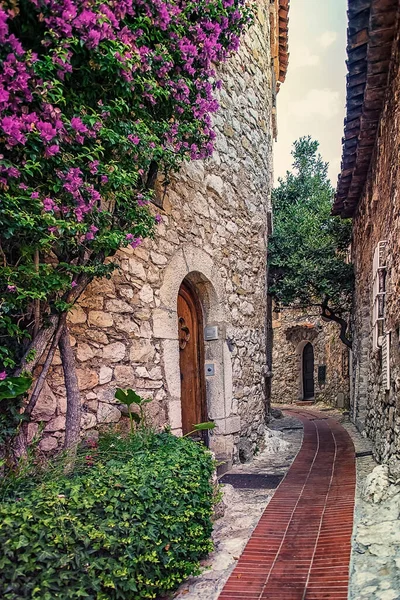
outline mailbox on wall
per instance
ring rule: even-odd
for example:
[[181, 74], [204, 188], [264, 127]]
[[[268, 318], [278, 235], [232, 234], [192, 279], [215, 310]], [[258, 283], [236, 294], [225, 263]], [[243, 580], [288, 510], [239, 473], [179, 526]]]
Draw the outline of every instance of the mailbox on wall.
[[327, 367], [324, 365], [322, 365], [318, 367], [318, 381], [319, 385], [324, 385], [326, 382], [326, 373]]
[[219, 338], [218, 326], [207, 326], [205, 329], [205, 341], [211, 341], [218, 340]]

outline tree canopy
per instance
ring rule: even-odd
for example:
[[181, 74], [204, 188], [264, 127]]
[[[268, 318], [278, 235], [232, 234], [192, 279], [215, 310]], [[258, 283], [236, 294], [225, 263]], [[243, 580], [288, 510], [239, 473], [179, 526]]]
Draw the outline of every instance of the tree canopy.
[[346, 336], [347, 325], [346, 318], [351, 307], [354, 283], [353, 267], [347, 260], [351, 237], [351, 221], [332, 216], [331, 211], [334, 190], [328, 177], [328, 164], [324, 162], [318, 151], [319, 143], [308, 136], [295, 141], [292, 152], [293, 160], [293, 169], [282, 178], [273, 193], [274, 231], [269, 244], [269, 291], [278, 306], [297, 305], [304, 307], [319, 305], [324, 318], [338, 322], [341, 326], [341, 340], [348, 345], [352, 345]]

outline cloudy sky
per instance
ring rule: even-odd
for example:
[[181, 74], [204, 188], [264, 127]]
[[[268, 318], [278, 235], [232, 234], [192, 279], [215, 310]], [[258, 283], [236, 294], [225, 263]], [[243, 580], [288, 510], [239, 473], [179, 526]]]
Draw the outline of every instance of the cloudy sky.
[[289, 30], [289, 44], [290, 58], [287, 78], [278, 95], [278, 141], [275, 146], [275, 177], [283, 176], [291, 164], [291, 148], [293, 141], [301, 136], [309, 134], [320, 142], [320, 150], [324, 160], [330, 163], [329, 173], [334, 186], [340, 169], [341, 142], [345, 109], [346, 43], [346, 35], [347, 19], [346, 14], [347, 0], [291, 0]]

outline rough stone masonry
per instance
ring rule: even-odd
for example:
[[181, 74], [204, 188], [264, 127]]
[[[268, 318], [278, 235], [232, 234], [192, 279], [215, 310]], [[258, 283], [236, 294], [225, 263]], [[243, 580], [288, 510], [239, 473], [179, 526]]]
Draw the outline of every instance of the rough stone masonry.
[[[218, 339], [205, 343], [205, 361], [215, 365], [215, 375], [206, 379], [208, 418], [215, 420], [217, 427], [212, 433], [210, 445], [219, 458], [236, 459], [240, 444], [244, 442], [254, 451], [263, 435], [265, 418], [265, 364], [266, 272], [267, 228], [272, 176], [272, 145], [274, 125], [275, 73], [282, 79], [282, 66], [272, 61], [271, 49], [282, 47], [288, 1], [260, 0], [257, 4], [255, 23], [242, 42], [241, 48], [220, 71], [223, 84], [219, 99], [221, 108], [214, 120], [217, 136], [215, 152], [211, 160], [189, 163], [173, 180], [165, 195], [159, 193], [158, 202], [162, 220], [154, 240], [147, 240], [138, 248], [121, 250], [115, 259], [119, 267], [111, 280], [94, 281], [70, 315], [70, 325], [76, 356], [82, 401], [82, 429], [91, 435], [100, 426], [123, 422], [121, 409], [114, 397], [116, 387], [132, 388], [142, 395], [154, 399], [149, 405], [150, 420], [157, 428], [169, 423], [173, 432], [180, 434], [182, 424], [180, 386], [177, 299], [180, 286], [185, 279], [191, 282], [201, 303], [205, 325], [218, 325]], [[30, 436], [34, 435], [40, 420], [45, 423], [44, 436], [40, 444], [44, 451], [54, 450], [62, 444], [65, 425], [66, 399], [59, 357], [57, 357], [48, 378], [48, 383], [33, 414], [35, 422], [30, 425]]]

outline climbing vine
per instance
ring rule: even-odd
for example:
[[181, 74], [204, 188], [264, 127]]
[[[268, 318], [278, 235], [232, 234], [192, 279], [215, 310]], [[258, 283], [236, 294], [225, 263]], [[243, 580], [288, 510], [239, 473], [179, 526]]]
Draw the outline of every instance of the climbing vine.
[[159, 216], [154, 217], [149, 207], [157, 174], [163, 173], [167, 183], [169, 173], [178, 169], [183, 161], [200, 159], [211, 155], [215, 136], [210, 115], [218, 109], [215, 91], [221, 86], [212, 64], [226, 60], [230, 52], [237, 50], [241, 33], [250, 21], [252, 12], [244, 0], [9, 0], [0, 6], [0, 220], [1, 232], [0, 259], [0, 286], [2, 293], [0, 317], [0, 377], [2, 381], [33, 369], [47, 348], [47, 359], [28, 405], [26, 416], [32, 411], [56, 348], [68, 348], [65, 314], [94, 277], [110, 277], [115, 265], [109, 260], [121, 246], [137, 247], [145, 237], [153, 236]]

